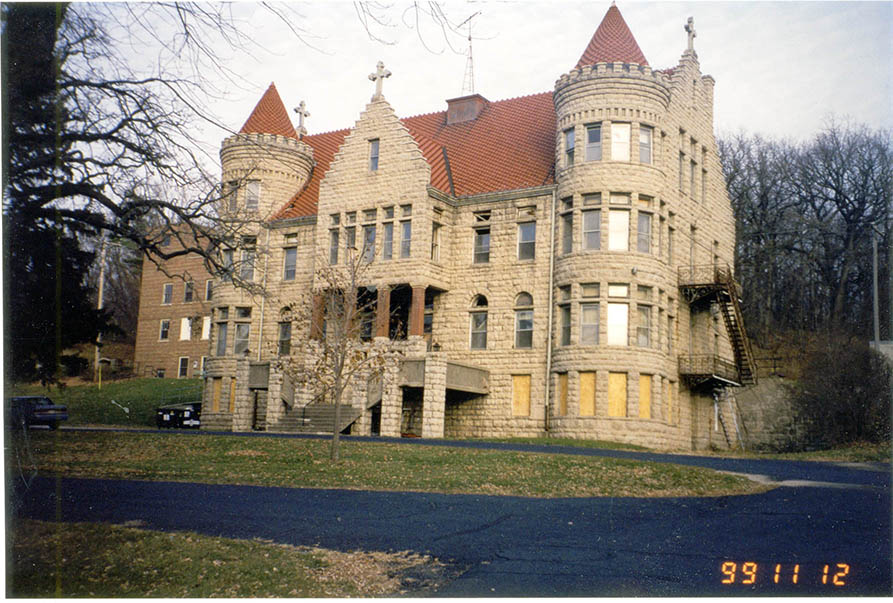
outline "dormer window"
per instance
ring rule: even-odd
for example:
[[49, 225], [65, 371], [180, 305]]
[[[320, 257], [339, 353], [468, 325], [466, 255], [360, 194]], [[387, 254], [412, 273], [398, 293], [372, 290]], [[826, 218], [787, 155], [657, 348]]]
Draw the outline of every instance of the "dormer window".
[[377, 171], [379, 163], [379, 151], [380, 143], [379, 139], [373, 139], [369, 141], [370, 149], [369, 167], [370, 171]]

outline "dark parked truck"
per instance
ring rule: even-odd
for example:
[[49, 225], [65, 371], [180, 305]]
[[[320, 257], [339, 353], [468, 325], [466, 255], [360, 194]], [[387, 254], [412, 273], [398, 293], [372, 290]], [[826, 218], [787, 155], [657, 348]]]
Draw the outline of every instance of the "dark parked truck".
[[37, 425], [47, 426], [51, 429], [57, 429], [59, 422], [69, 419], [66, 405], [55, 404], [50, 398], [43, 396], [20, 396], [6, 399], [6, 410], [7, 424], [14, 429], [22, 429]]
[[156, 410], [156, 424], [158, 428], [193, 428], [198, 429], [200, 426], [201, 402], [191, 402], [187, 403], [172, 404], [159, 407]]

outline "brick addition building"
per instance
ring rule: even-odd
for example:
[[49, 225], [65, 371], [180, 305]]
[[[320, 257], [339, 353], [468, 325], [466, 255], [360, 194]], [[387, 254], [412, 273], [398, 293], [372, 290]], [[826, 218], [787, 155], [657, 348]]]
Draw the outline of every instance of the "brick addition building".
[[[296, 322], [281, 311], [289, 301], [312, 298], [317, 264], [343, 262], [346, 247], [361, 247], [369, 260], [365, 290], [376, 299], [375, 343], [401, 351], [401, 360], [373, 379], [353, 383], [342, 427], [360, 434], [442, 436], [562, 436], [612, 440], [662, 448], [688, 449], [730, 445], [737, 439], [733, 387], [754, 381], [754, 371], [731, 270], [736, 230], [713, 135], [713, 78], [700, 73], [692, 22], [687, 23], [688, 45], [675, 67], [659, 70], [651, 68], [616, 6], [612, 4], [574, 67], [558, 77], [553, 91], [493, 102], [478, 94], [447, 100], [447, 110], [408, 118], [397, 118], [381, 91], [388, 73], [381, 64], [373, 75], [375, 93], [351, 129], [312, 135], [294, 127], [273, 84], [237, 134], [222, 141], [222, 180], [232, 185], [232, 208], [259, 217], [228, 253], [242, 260], [242, 276], [262, 285], [267, 295], [259, 297], [220, 281], [214, 284], [207, 355], [202, 427], [215, 429], [326, 430], [326, 405], [314, 399], [276, 368], [276, 356], [292, 353], [291, 341], [315, 336], [308, 321]], [[167, 352], [198, 358], [199, 352], [175, 352], [179, 319], [159, 304], [166, 291], [154, 276], [143, 294], [155, 306], [147, 341], [161, 350], [164, 317], [172, 320]], [[177, 284], [172, 304], [179, 304], [184, 283]]]
[[[200, 257], [185, 255], [166, 262], [162, 268], [144, 257], [140, 289], [140, 303], [134, 354], [135, 370], [138, 375], [171, 378], [199, 377], [202, 373], [208, 353], [211, 322], [212, 279]], [[165, 242], [170, 246], [180, 245], [177, 236], [171, 236]]]

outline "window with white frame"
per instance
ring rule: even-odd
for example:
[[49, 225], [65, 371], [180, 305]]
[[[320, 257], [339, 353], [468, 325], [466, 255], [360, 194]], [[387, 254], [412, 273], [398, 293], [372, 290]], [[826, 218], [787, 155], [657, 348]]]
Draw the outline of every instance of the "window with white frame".
[[652, 158], [653, 128], [646, 126], [640, 126], [639, 133], [639, 162], [645, 164], [652, 164]]
[[338, 263], [339, 243], [340, 235], [339, 230], [333, 228], [330, 232], [329, 261], [331, 265], [335, 265]]
[[201, 340], [209, 340], [210, 336], [211, 326], [211, 316], [204, 316], [202, 319], [202, 323]]
[[[393, 222], [387, 222], [383, 224], [383, 233], [382, 256], [382, 260], [392, 260], [393, 255], [394, 226]], [[390, 211], [394, 211], [392, 207]]]
[[601, 211], [597, 209], [593, 210], [587, 210], [582, 212], [583, 245], [583, 249], [590, 250], [596, 250], [600, 249], [600, 239]]
[[515, 303], [515, 348], [531, 348], [533, 340], [533, 297], [527, 292], [518, 293]]
[[250, 180], [246, 182], [245, 189], [245, 193], [246, 209], [249, 211], [257, 211], [259, 202], [261, 183], [259, 180]]
[[573, 246], [573, 212], [571, 211], [561, 215], [561, 223], [562, 231], [561, 235], [562, 239], [562, 246], [561, 248], [562, 254], [566, 254], [571, 253]]
[[212, 279], [206, 280], [205, 293], [205, 301], [209, 301], [212, 300], [213, 288], [213, 283]]
[[291, 347], [292, 327], [291, 322], [279, 322], [278, 355], [282, 356], [286, 356], [290, 354]]
[[160, 320], [159, 339], [161, 341], [165, 341], [169, 340], [170, 320], [166, 319]]
[[536, 222], [525, 222], [518, 225], [518, 260], [530, 260], [535, 259]]
[[234, 343], [234, 347], [233, 351], [234, 355], [238, 355], [242, 354], [248, 349], [250, 337], [250, 323], [235, 323]]
[[376, 228], [376, 224], [368, 224], [363, 226], [363, 261], [368, 263], [373, 261], [375, 250]]
[[282, 251], [284, 252], [283, 261], [283, 280], [288, 281], [296, 280], [296, 271], [297, 247], [287, 247]]
[[400, 222], [401, 229], [400, 258], [409, 258], [411, 254], [412, 226], [412, 222], [409, 220]]
[[568, 346], [571, 342], [571, 309], [570, 304], [563, 304], [559, 306], [559, 318], [560, 340], [560, 346]]
[[489, 262], [490, 252], [490, 226], [476, 228], [474, 232], [473, 257], [473, 263], [478, 264], [484, 264]]
[[630, 123], [611, 123], [611, 159], [615, 161], [630, 161]]
[[179, 357], [178, 366], [178, 378], [184, 378], [188, 377], [189, 357]]
[[601, 124], [590, 124], [586, 126], [586, 148], [585, 155], [586, 161], [602, 160], [601, 137]]
[[219, 322], [217, 325], [216, 352], [216, 356], [226, 356], [228, 330], [228, 322]]
[[637, 331], [637, 345], [640, 347], [651, 347], [651, 337], [652, 307], [649, 305], [645, 305], [639, 304], [637, 307], [638, 318]]
[[163, 286], [163, 291], [162, 304], [172, 304], [173, 283], [165, 283]]
[[599, 302], [587, 302], [580, 304], [580, 345], [597, 345], [599, 341]]
[[442, 225], [434, 221], [432, 224], [431, 253], [431, 260], [435, 262], [440, 262], [441, 235]]
[[183, 298], [184, 303], [188, 303], [193, 301], [194, 297], [194, 282], [188, 280], [184, 285], [184, 300]]
[[371, 139], [369, 142], [369, 167], [370, 171], [377, 171], [379, 166], [380, 140], [378, 139]]
[[565, 167], [570, 167], [574, 164], [575, 144], [575, 132], [573, 127], [564, 131], [565, 153]]
[[472, 310], [470, 313], [470, 349], [486, 349], [487, 345], [487, 337], [488, 315], [487, 309], [488, 305], [486, 297], [482, 295], [477, 295], [472, 303]]
[[640, 211], [638, 212], [637, 225], [637, 251], [643, 253], [651, 253], [652, 219], [652, 214]]

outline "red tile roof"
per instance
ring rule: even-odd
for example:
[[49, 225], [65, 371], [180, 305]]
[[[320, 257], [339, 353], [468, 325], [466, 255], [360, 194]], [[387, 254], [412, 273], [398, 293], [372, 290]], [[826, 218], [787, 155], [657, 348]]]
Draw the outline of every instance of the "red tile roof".
[[272, 82], [238, 133], [244, 134], [257, 133], [275, 134], [293, 138], [297, 138], [296, 132], [276, 88]]
[[645, 57], [617, 7], [612, 4], [579, 60], [575, 68], [580, 68], [587, 65], [593, 65], [599, 62], [615, 62], [636, 63], [642, 65], [649, 65]]
[[[401, 120], [415, 139], [431, 169], [431, 186], [446, 193], [460, 196], [533, 187], [553, 183], [553, 171], [556, 118], [551, 92], [488, 103], [476, 119], [447, 126], [446, 111], [405, 118]], [[302, 137], [303, 141], [313, 148], [316, 163], [308, 183], [272, 219], [284, 219], [316, 214], [320, 182], [348, 132], [340, 130], [332, 132]]]

